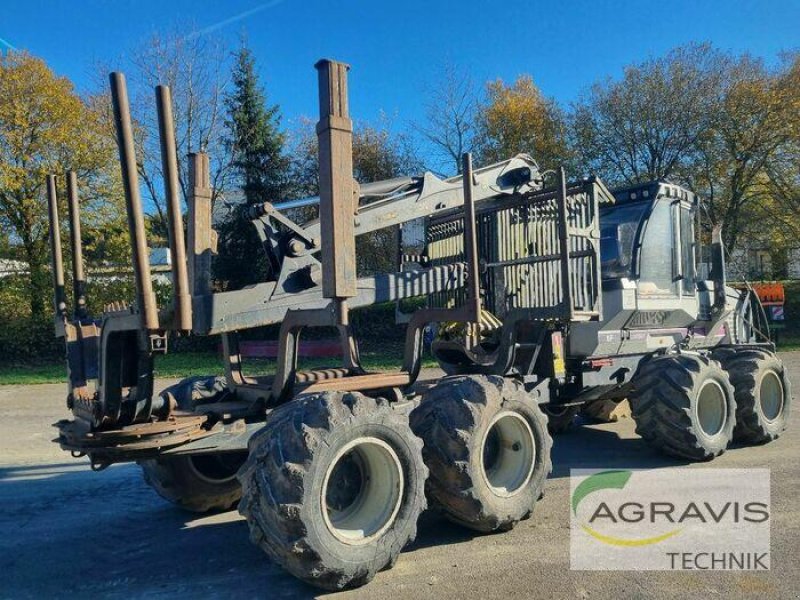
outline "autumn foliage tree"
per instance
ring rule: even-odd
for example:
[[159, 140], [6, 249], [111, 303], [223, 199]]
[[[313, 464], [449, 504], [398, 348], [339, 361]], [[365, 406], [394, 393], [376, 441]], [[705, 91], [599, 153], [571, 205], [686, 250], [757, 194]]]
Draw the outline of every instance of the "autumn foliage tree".
[[[710, 117], [709, 129], [700, 139], [698, 146], [698, 159], [680, 175], [701, 194], [710, 223], [723, 225], [723, 235], [729, 249], [735, 248], [744, 236], [761, 238], [758, 242], [770, 245], [785, 245], [787, 240], [800, 234], [800, 220], [797, 213], [785, 210], [786, 200], [777, 184], [796, 162], [800, 128], [800, 90], [795, 72], [783, 65], [777, 68], [769, 68], [760, 60], [746, 55], [728, 59], [723, 72], [718, 101]], [[765, 224], [770, 233], [766, 236], [760, 234]]]
[[478, 160], [481, 165], [503, 160], [519, 153], [528, 153], [545, 168], [554, 168], [568, 160], [566, 137], [567, 130], [564, 115], [555, 101], [544, 96], [529, 75], [520, 75], [511, 86], [499, 79], [487, 84], [487, 98], [480, 106], [477, 117], [477, 136]]
[[724, 67], [724, 56], [709, 45], [689, 44], [672, 50], [663, 56], [626, 66], [620, 80], [606, 79], [595, 84], [574, 106], [572, 120], [575, 151], [581, 164], [613, 184], [632, 184], [671, 176], [695, 158], [700, 138], [709, 131]]
[[42, 320], [46, 313], [46, 305], [51, 295], [48, 242], [48, 217], [45, 180], [49, 173], [61, 175], [70, 168], [78, 173], [86, 217], [90, 219], [100, 214], [116, 181], [113, 172], [115, 148], [105, 129], [102, 114], [78, 97], [69, 79], [55, 75], [43, 61], [25, 52], [12, 51], [0, 56], [0, 185], [0, 225], [26, 265], [27, 277], [25, 284], [31, 317], [36, 321]]
[[725, 243], [732, 252], [743, 238], [761, 238], [761, 244], [776, 241], [763, 232], [785, 231], [800, 220], [797, 214], [780, 208], [782, 191], [792, 189], [791, 165], [796, 163], [800, 122], [797, 62], [790, 59], [775, 67], [768, 67], [763, 61], [750, 56], [725, 53], [707, 44], [691, 44], [673, 49], [665, 55], [626, 67], [622, 79], [600, 81], [575, 105], [572, 117], [572, 139], [579, 162], [612, 184], [635, 183], [657, 179], [669, 179], [695, 190], [702, 200], [702, 217], [710, 225], [722, 225]]

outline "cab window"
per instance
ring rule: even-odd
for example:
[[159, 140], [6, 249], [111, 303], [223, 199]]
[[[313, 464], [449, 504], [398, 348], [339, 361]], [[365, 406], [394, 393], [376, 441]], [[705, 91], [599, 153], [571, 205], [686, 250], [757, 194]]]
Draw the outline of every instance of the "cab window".
[[642, 218], [649, 204], [645, 202], [641, 202], [633, 204], [625, 204], [603, 209], [600, 216], [601, 228], [601, 242], [600, 246], [601, 254], [602, 276], [603, 280], [633, 277], [631, 273], [635, 239]]
[[673, 253], [674, 243], [673, 212], [671, 202], [667, 200], [659, 200], [655, 204], [645, 226], [638, 260], [639, 270], [639, 290], [641, 294], [677, 294], [677, 287], [674, 277]]

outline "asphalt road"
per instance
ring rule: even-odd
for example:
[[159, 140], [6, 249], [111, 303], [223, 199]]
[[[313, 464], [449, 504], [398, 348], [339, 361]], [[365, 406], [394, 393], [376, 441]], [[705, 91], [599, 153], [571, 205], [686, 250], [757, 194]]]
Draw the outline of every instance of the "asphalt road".
[[[309, 597], [322, 594], [286, 574], [249, 543], [246, 524], [236, 512], [200, 517], [186, 514], [162, 500], [146, 486], [136, 465], [119, 465], [94, 474], [83, 459], [73, 459], [49, 440], [55, 435], [51, 423], [66, 416], [63, 384], [23, 387], [0, 387], [0, 598], [129, 598], [133, 597], [226, 598]], [[654, 453], [635, 436], [631, 422], [603, 425], [583, 425], [555, 439], [554, 471], [532, 519], [503, 534], [479, 535], [450, 524], [431, 512], [421, 517], [418, 540], [403, 553], [394, 569], [379, 574], [367, 587], [330, 597], [399, 598], [800, 598], [800, 428], [796, 417], [786, 434], [773, 444], [752, 448], [733, 448], [712, 463], [690, 467], [769, 467], [772, 475], [772, 570], [768, 572], [582, 572], [569, 569], [569, 469], [574, 468], [657, 468], [682, 464]], [[782, 355], [790, 368], [796, 391], [800, 389], [800, 352]]]

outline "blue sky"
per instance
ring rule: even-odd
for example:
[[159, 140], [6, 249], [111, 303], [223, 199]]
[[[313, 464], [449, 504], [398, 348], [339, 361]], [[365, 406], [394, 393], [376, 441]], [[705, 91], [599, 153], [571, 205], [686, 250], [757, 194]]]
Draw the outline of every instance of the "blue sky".
[[236, 46], [239, 34], [245, 29], [272, 102], [280, 103], [286, 123], [301, 115], [316, 116], [316, 81], [313, 64], [319, 57], [332, 57], [351, 63], [351, 110], [353, 117], [374, 122], [383, 110], [397, 123], [422, 119], [425, 90], [446, 61], [469, 70], [478, 82], [499, 77], [512, 81], [519, 73], [530, 73], [545, 93], [567, 104], [596, 79], [619, 76], [623, 66], [689, 41], [709, 41], [726, 50], [744, 51], [773, 60], [779, 51], [800, 48], [800, 0], [752, 0], [635, 2], [630, 0], [556, 1], [513, 1], [463, 0], [456, 2], [409, 0], [391, 3], [378, 1], [263, 0], [0, 0], [0, 39], [44, 58], [59, 74], [69, 76], [81, 90], [89, 86], [94, 63], [124, 55], [152, 33], [189, 23], [201, 30], [209, 28]]

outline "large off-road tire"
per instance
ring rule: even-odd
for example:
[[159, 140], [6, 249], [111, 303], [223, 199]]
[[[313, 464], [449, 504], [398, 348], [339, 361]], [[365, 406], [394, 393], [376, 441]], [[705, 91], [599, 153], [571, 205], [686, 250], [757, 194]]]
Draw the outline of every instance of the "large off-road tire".
[[411, 415], [412, 430], [424, 440], [423, 456], [430, 471], [427, 488], [428, 493], [449, 519], [481, 532], [510, 529], [518, 522], [529, 517], [537, 500], [542, 496], [545, 479], [552, 469], [550, 454], [552, 441], [547, 429], [547, 419], [537, 404], [533, 402], [520, 384], [508, 378], [472, 375], [445, 378], [427, 393], [422, 403]]
[[[243, 452], [215, 454], [163, 457], [140, 461], [144, 479], [161, 497], [189, 511], [200, 513], [213, 510], [219, 511], [231, 509], [241, 497], [241, 488], [235, 475], [248, 456]], [[199, 404], [221, 401], [228, 394], [223, 377], [192, 377], [184, 380], [164, 390], [162, 396], [173, 399], [181, 410], [191, 411]]]
[[422, 442], [411, 432], [407, 415], [381, 400], [376, 400], [359, 393], [326, 392], [301, 396], [274, 411], [268, 418], [266, 426], [249, 441], [250, 457], [239, 473], [244, 495], [238, 509], [247, 518], [251, 540], [265, 551], [269, 557], [297, 577], [315, 586], [330, 590], [361, 586], [371, 580], [377, 572], [393, 565], [403, 547], [416, 537], [418, 517], [426, 505], [424, 490], [427, 471], [421, 456]]
[[725, 349], [715, 354], [729, 375], [734, 389], [736, 404], [736, 424], [733, 435], [734, 440], [750, 444], [759, 444], [771, 441], [779, 437], [786, 427], [791, 405], [791, 386], [787, 371], [782, 361], [771, 352], [758, 349], [745, 348], [732, 350]]
[[716, 361], [704, 356], [685, 353], [654, 358], [643, 364], [633, 380], [633, 389], [629, 397], [637, 433], [652, 446], [668, 454], [696, 461], [709, 460], [723, 453], [731, 440], [735, 423], [736, 406], [733, 389], [727, 374]]
[[162, 457], [140, 462], [145, 482], [149, 485], [163, 498], [190, 512], [224, 511], [232, 508], [241, 498], [241, 487], [235, 475], [246, 459], [246, 454], [239, 452], [226, 453], [168, 457]]
[[562, 406], [555, 404], [544, 404], [541, 408], [547, 417], [548, 431], [552, 434], [556, 434], [563, 433], [569, 430], [573, 425], [576, 417], [581, 408], [580, 406]]

